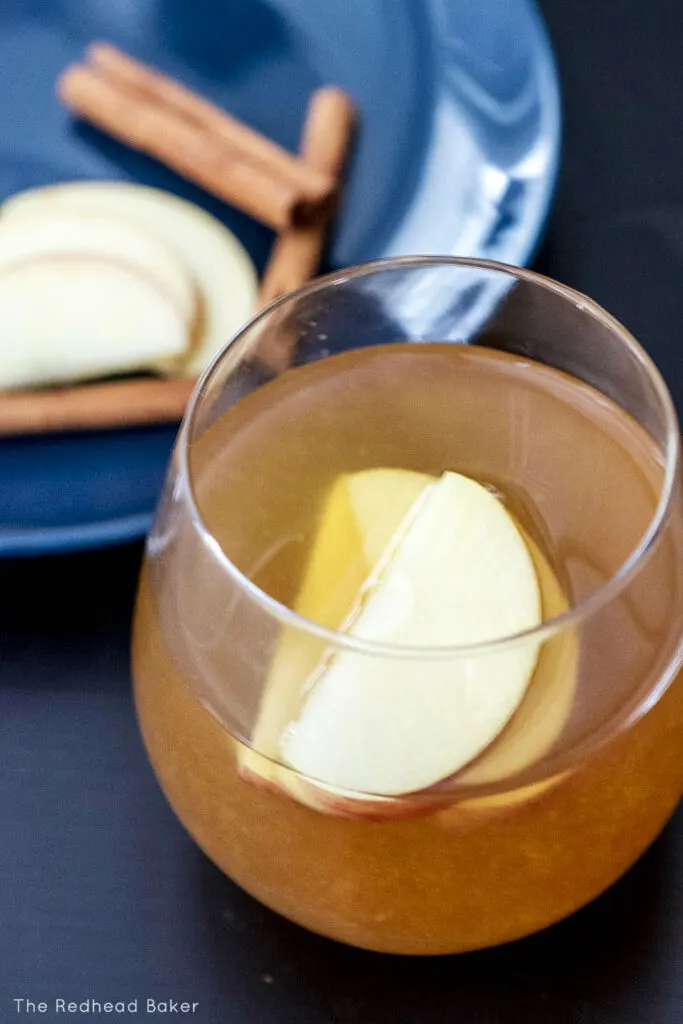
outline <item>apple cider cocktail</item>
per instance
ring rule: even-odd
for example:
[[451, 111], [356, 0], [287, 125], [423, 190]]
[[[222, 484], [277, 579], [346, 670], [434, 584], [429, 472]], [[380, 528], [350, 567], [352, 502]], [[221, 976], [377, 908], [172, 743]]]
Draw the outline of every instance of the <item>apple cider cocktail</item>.
[[[671, 401], [656, 370], [625, 330], [589, 300], [530, 273], [484, 263], [424, 258], [374, 264], [317, 282], [262, 313], [227, 347], [201, 383], [178, 439], [143, 569], [134, 634], [135, 696], [144, 740], [162, 787], [178, 816], [208, 855], [245, 890], [294, 921], [347, 943], [383, 951], [430, 954], [474, 949], [528, 934], [572, 912], [609, 886], [646, 848], [670, 817], [683, 789], [683, 683], [678, 679], [683, 611], [683, 527], [678, 478], [678, 432]], [[273, 351], [292, 365], [284, 373], [273, 371]]]

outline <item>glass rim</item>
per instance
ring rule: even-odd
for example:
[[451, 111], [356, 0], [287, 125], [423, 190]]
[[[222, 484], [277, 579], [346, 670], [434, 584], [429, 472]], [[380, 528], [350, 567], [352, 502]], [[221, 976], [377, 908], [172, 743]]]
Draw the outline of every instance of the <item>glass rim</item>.
[[[284, 626], [307, 633], [336, 647], [383, 658], [436, 659], [479, 656], [498, 653], [528, 642], [541, 643], [591, 617], [623, 591], [654, 547], [669, 517], [676, 484], [680, 454], [678, 418], [670, 392], [655, 363], [635, 338], [621, 323], [594, 300], [571, 288], [529, 269], [480, 258], [424, 255], [383, 258], [324, 275], [278, 298], [251, 317], [219, 351], [201, 375], [188, 403], [177, 438], [179, 477], [192, 522], [202, 541], [219, 564], [248, 597]], [[324, 626], [296, 612], [259, 588], [228, 556], [205, 523], [195, 494], [189, 462], [189, 451], [197, 413], [209, 385], [228, 352], [278, 309], [305, 297], [381, 271], [430, 267], [439, 266], [489, 271], [527, 282], [551, 292], [586, 312], [620, 337], [651, 383], [664, 411], [666, 426], [665, 470], [658, 502], [647, 528], [638, 543], [613, 575], [578, 603], [534, 627], [493, 639], [465, 645], [404, 645], [366, 639]]]

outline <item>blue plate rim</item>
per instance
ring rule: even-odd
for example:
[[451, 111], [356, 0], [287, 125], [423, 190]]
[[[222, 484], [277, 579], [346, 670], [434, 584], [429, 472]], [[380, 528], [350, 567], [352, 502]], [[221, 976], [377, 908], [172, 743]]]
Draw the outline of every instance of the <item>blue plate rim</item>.
[[515, 262], [520, 266], [526, 266], [533, 261], [537, 253], [548, 223], [558, 182], [562, 153], [563, 120], [562, 97], [556, 55], [548, 29], [537, 0], [529, 0], [530, 15], [534, 23], [541, 44], [545, 51], [545, 71], [547, 75], [546, 87], [549, 91], [546, 99], [551, 117], [552, 131], [552, 150], [546, 175], [543, 180], [544, 190], [538, 203], [536, 221], [533, 229], [528, 232], [525, 244], [520, 244], [520, 253]]
[[64, 527], [3, 529], [0, 533], [0, 557], [13, 557], [36, 556], [46, 554], [58, 554], [89, 550], [138, 540], [146, 535], [151, 525], [154, 513], [150, 512], [130, 515], [88, 523], [70, 525]]
[[[538, 179], [537, 198], [522, 222], [525, 230], [514, 236], [511, 243], [505, 243], [499, 251], [474, 253], [451, 252], [447, 255], [470, 255], [513, 266], [526, 267], [534, 260], [545, 233], [557, 187], [562, 155], [563, 123], [562, 95], [555, 49], [538, 0], [520, 0], [527, 5], [529, 18], [538, 41], [537, 60], [537, 72], [544, 78], [538, 91], [543, 99], [546, 116], [549, 120], [550, 150], [544, 175]], [[391, 257], [396, 253], [382, 252], [377, 258]]]

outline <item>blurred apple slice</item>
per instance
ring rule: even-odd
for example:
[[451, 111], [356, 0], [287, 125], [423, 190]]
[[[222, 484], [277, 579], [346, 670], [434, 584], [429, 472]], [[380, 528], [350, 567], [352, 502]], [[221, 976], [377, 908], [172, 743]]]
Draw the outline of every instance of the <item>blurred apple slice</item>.
[[174, 251], [152, 234], [131, 223], [111, 217], [84, 215], [74, 212], [54, 210], [50, 213], [46, 210], [39, 216], [23, 219], [0, 218], [0, 272], [36, 259], [66, 255], [100, 258], [110, 261], [120, 261], [127, 267], [150, 279], [167, 293], [168, 300], [177, 306], [178, 313], [185, 323], [188, 339], [197, 313], [197, 293], [191, 278]]
[[155, 359], [177, 355], [186, 345], [186, 323], [176, 303], [151, 275], [142, 276], [138, 269], [121, 261], [109, 261], [102, 258], [65, 255], [34, 260], [0, 272], [0, 388], [28, 387], [76, 380], [142, 369]]
[[117, 218], [150, 232], [169, 247], [181, 258], [199, 293], [200, 310], [192, 345], [187, 355], [179, 359], [161, 361], [156, 368], [164, 373], [191, 376], [199, 374], [219, 350], [255, 311], [258, 282], [255, 269], [249, 255], [234, 234], [219, 221], [195, 205], [164, 191], [124, 182], [72, 182], [18, 193], [4, 203], [0, 223], [41, 216], [50, 210]]

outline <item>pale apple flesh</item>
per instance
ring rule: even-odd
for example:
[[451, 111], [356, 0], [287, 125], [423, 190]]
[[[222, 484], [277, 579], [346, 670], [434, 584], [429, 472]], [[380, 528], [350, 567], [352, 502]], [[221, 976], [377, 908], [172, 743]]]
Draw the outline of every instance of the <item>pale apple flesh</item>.
[[[538, 645], [532, 641], [499, 651], [463, 656], [372, 656], [341, 648], [329, 653], [305, 685], [307, 692], [298, 716], [284, 732], [280, 746], [285, 761], [302, 774], [346, 790], [394, 796], [428, 788], [469, 763], [498, 735], [521, 701], [536, 664]], [[534, 565], [524, 541], [502, 503], [480, 484], [457, 473], [447, 473], [424, 489], [376, 567], [344, 633], [352, 637], [417, 649], [481, 644], [537, 627], [541, 620], [541, 600]]]
[[194, 204], [165, 191], [125, 182], [104, 182], [72, 182], [25, 191], [12, 197], [3, 204], [0, 225], [23, 224], [57, 214], [109, 218], [144, 231], [171, 250], [180, 261], [196, 292], [198, 305], [191, 339], [182, 355], [159, 358], [150, 368], [168, 375], [197, 376], [255, 311], [258, 286], [256, 270], [246, 250], [234, 234], [218, 220]]
[[[548, 751], [566, 725], [574, 703], [577, 676], [578, 640], [575, 629], [563, 630], [546, 642], [541, 649], [533, 680], [522, 703], [501, 736], [490, 745], [483, 757], [461, 771], [457, 780], [464, 785], [479, 785], [493, 783], [520, 773], [529, 765], [538, 762]], [[567, 597], [555, 574], [537, 544], [525, 531], [521, 531], [534, 561], [543, 597], [543, 620], [550, 620], [568, 609]]]
[[54, 256], [43, 260], [36, 260], [0, 275], [0, 387], [11, 388], [57, 384], [109, 374], [130, 372], [142, 369], [153, 359], [181, 352], [186, 342], [186, 324], [166, 292], [125, 264], [104, 259]]
[[[565, 666], [565, 653], [559, 654], [565, 672], [549, 672], [548, 677], [556, 695], [536, 699], [538, 721], [529, 744], [523, 743], [524, 728], [516, 727], [507, 743], [505, 726], [512, 715], [511, 730], [517, 719], [514, 713], [520, 705], [536, 662], [537, 648], [528, 648], [523, 657], [494, 667], [498, 679], [503, 669], [518, 682], [500, 712], [500, 700], [493, 725], [488, 704], [489, 725], [481, 731], [481, 712], [474, 726], [480, 730], [478, 740], [467, 737], [468, 747], [455, 755], [451, 731], [446, 741], [436, 738], [442, 751], [434, 764], [419, 767], [419, 775], [413, 759], [397, 773], [395, 763], [399, 759], [396, 746], [388, 761], [392, 792], [387, 792], [386, 761], [387, 740], [380, 714], [375, 714], [368, 737], [374, 744], [370, 767], [375, 772], [374, 787], [356, 775], [349, 786], [343, 744], [355, 742], [352, 730], [364, 713], [362, 698], [372, 692], [373, 678], [350, 663], [346, 669], [344, 687], [351, 690], [356, 680], [356, 704], [350, 712], [332, 704], [326, 734], [318, 719], [309, 727], [323, 737], [323, 758], [326, 775], [301, 763], [293, 764], [288, 739], [305, 703], [302, 685], [325, 653], [323, 642], [292, 630], [286, 630], [274, 658], [252, 739], [253, 749], [240, 749], [240, 764], [243, 777], [254, 784], [281, 792], [319, 810], [345, 816], [383, 819], [428, 813], [452, 801], [452, 794], [440, 796], [438, 783], [448, 779], [465, 777], [468, 771], [479, 772], [483, 782], [497, 774], [502, 777], [531, 763], [554, 743], [564, 725], [573, 696], [573, 670]], [[383, 469], [367, 471], [340, 479], [333, 489], [325, 510], [295, 610], [328, 626], [339, 628], [348, 616], [364, 580], [370, 575], [408, 513], [423, 492], [434, 484], [434, 478], [404, 471]], [[521, 560], [513, 574], [517, 579], [512, 625], [525, 628], [519, 621], [532, 625], [540, 620], [536, 572], [552, 573], [537, 547], [525, 535], [523, 552], [535, 565], [533, 578], [528, 572], [529, 561]], [[334, 731], [345, 718], [348, 725], [342, 744], [338, 744], [342, 769], [346, 774], [342, 786], [329, 771], [328, 750], [334, 742]], [[454, 705], [443, 682], [439, 695], [427, 710], [421, 726], [422, 732], [430, 726], [429, 717], [443, 718]], [[519, 618], [519, 572], [523, 582], [536, 597], [536, 604], [527, 600], [527, 611]], [[514, 632], [507, 610], [502, 627], [499, 608], [495, 605], [498, 625], [490, 620], [478, 629]], [[384, 787], [378, 791], [376, 765], [377, 744], [384, 744], [385, 775]], [[385, 716], [392, 706], [385, 685], [383, 694], [373, 696], [375, 710], [382, 702]], [[440, 526], [433, 516], [424, 523], [422, 534], [428, 535]], [[556, 596], [544, 585], [544, 600], [565, 601], [558, 585]], [[405, 701], [397, 714], [414, 723], [414, 708], [405, 706]], [[419, 541], [413, 541], [419, 564], [425, 565], [425, 552], [420, 547]], [[498, 761], [486, 769], [489, 751], [498, 749]], [[413, 662], [408, 671], [415, 680], [419, 663]], [[345, 568], [345, 589], [335, 585]], [[473, 627], [471, 621], [461, 626], [471, 638]], [[558, 607], [544, 608], [545, 616], [557, 614]], [[518, 721], [523, 727], [525, 711], [523, 702]], [[373, 797], [359, 796], [359, 790], [379, 794]], [[405, 636], [405, 622], [397, 622], [396, 626]], [[435, 626], [430, 622], [428, 633], [433, 640]], [[468, 571], [468, 561], [461, 558], [460, 567]], [[356, 618], [355, 627], [362, 626], [362, 614]], [[386, 631], [386, 598], [382, 625]], [[403, 690], [410, 692], [407, 673]], [[479, 678], [485, 681], [492, 673], [485, 673]], [[479, 780], [474, 776], [469, 784], [476, 785]], [[290, 764], [289, 768], [281, 766], [283, 759]], [[396, 617], [397, 609], [394, 601], [392, 614]], [[399, 743], [405, 743], [405, 737], [399, 736]], [[488, 770], [488, 776], [484, 779], [481, 773]], [[442, 551], [438, 561], [443, 566]], [[501, 506], [500, 511], [511, 521]], [[526, 720], [535, 718], [530, 712]], [[412, 750], [420, 746], [415, 741]], [[453, 615], [452, 601], [449, 616]]]
[[[340, 477], [334, 484], [327, 500], [294, 609], [299, 614], [333, 630], [339, 628], [347, 617], [366, 580], [386, 549], [398, 527], [431, 478], [418, 473], [378, 469]], [[302, 685], [315, 669], [324, 652], [324, 645], [315, 637], [298, 629], [285, 629], [275, 654], [252, 736], [252, 747], [277, 759], [282, 731], [295, 717], [302, 700]]]
[[155, 236], [133, 224], [107, 217], [56, 211], [26, 220], [1, 217], [0, 222], [0, 272], [28, 263], [35, 259], [67, 256], [90, 257], [122, 262], [126, 266], [155, 281], [158, 286], [166, 291], [169, 300], [176, 305], [187, 326], [188, 334], [196, 314], [197, 298], [195, 287], [181, 260], [173, 250]]
[[[298, 614], [336, 630], [347, 617], [363, 585], [382, 556], [399, 526], [425, 488], [434, 478], [415, 472], [379, 468], [341, 476], [334, 484], [327, 499], [294, 609]], [[314, 670], [324, 652], [324, 644], [301, 630], [285, 629], [276, 650], [249, 747], [239, 746], [240, 777], [258, 788], [288, 796], [314, 809], [342, 817], [357, 817], [362, 802], [362, 816], [369, 820], [407, 817], [405, 802], [349, 796], [342, 791], [307, 780], [279, 763], [279, 744], [283, 730], [295, 716], [302, 701], [302, 683]], [[416, 805], [413, 814], [424, 813]]]

